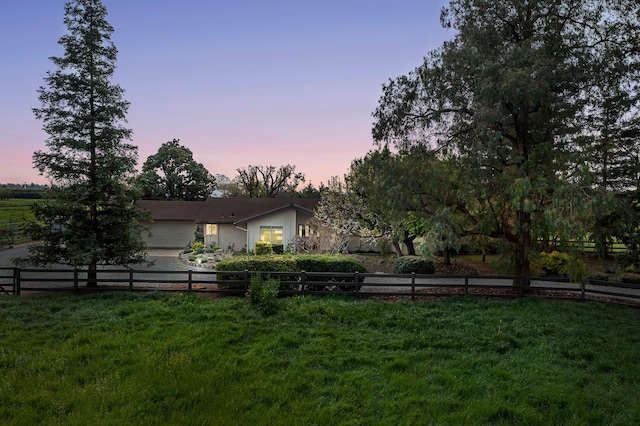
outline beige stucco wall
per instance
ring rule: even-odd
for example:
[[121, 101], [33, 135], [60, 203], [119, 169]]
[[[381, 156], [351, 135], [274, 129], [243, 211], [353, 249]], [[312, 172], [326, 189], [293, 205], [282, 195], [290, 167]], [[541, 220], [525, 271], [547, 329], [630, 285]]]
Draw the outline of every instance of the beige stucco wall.
[[152, 248], [184, 248], [190, 242], [194, 241], [194, 233], [196, 225], [192, 222], [176, 221], [160, 221], [151, 223], [146, 225], [149, 229], [152, 235], [150, 236], [144, 235], [147, 247]]
[[260, 226], [283, 226], [283, 243], [285, 247], [294, 242], [299, 224], [305, 224], [309, 216], [300, 213], [293, 209], [279, 212], [269, 215], [263, 216], [247, 224], [247, 242], [249, 251], [255, 249], [255, 242], [259, 240], [260, 232]]
[[225, 249], [231, 248], [235, 251], [241, 251], [246, 250], [247, 236], [247, 231], [238, 228], [234, 225], [230, 224], [218, 224], [218, 234], [216, 238], [205, 235], [205, 245], [210, 246], [213, 244]]

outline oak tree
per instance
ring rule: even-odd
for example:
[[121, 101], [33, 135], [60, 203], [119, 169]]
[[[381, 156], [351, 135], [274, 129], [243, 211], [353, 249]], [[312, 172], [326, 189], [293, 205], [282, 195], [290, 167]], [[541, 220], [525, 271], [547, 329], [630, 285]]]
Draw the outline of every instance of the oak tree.
[[148, 157], [143, 165], [141, 174], [137, 179], [137, 183], [142, 191], [142, 198], [146, 199], [169, 200], [181, 200], [185, 201], [204, 200], [208, 198], [216, 187], [216, 180], [203, 164], [196, 162], [190, 149], [181, 145], [179, 139], [174, 139], [161, 145], [157, 153]]
[[243, 192], [243, 196], [250, 197], [267, 197], [290, 196], [296, 193], [298, 185], [305, 182], [305, 177], [303, 173], [295, 172], [295, 165], [285, 165], [278, 168], [272, 165], [268, 166], [259, 166], [249, 165], [247, 168], [237, 168], [238, 176], [234, 179]]

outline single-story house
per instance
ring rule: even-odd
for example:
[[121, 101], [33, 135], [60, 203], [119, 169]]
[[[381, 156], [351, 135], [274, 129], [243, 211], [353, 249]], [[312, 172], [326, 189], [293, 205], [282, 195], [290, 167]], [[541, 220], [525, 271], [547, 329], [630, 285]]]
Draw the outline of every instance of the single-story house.
[[206, 246], [216, 245], [222, 248], [237, 251], [253, 250], [256, 241], [268, 241], [275, 245], [281, 245], [285, 247], [294, 242], [296, 236], [303, 236], [309, 232], [308, 221], [312, 216], [318, 200], [314, 199], [270, 198], [210, 198], [205, 201], [181, 201], [143, 200], [139, 202], [140, 206], [149, 211], [154, 222], [148, 224], [151, 234], [146, 241], [149, 248], [183, 248], [190, 242], [194, 241], [196, 228], [201, 228]]

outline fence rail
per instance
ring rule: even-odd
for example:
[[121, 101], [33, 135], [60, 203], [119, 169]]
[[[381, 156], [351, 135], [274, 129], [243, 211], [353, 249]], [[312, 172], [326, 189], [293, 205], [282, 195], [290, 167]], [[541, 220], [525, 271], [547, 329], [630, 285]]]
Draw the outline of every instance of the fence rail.
[[[584, 300], [588, 298], [609, 298], [624, 302], [640, 302], [640, 285], [599, 281], [592, 281], [585, 286], [569, 283], [567, 279], [547, 277], [543, 278], [504, 276], [461, 275], [453, 276], [405, 274], [301, 272], [262, 272], [280, 280], [280, 294], [284, 296], [297, 295], [318, 295], [339, 294], [356, 297], [404, 297], [412, 299], [458, 295], [469, 295], [511, 298], [533, 295], [550, 298], [568, 298]], [[156, 271], [128, 269], [99, 269], [94, 284], [98, 287], [88, 287], [90, 279], [86, 269], [76, 269], [0, 268], [0, 294], [19, 295], [25, 292], [63, 292], [84, 293], [94, 291], [129, 291], [133, 292], [164, 291], [182, 291], [243, 296], [248, 290], [251, 276], [261, 272], [245, 271], [216, 272], [212, 271]]]
[[26, 242], [32, 239], [28, 233], [28, 222], [24, 221], [19, 221], [16, 219], [11, 219], [7, 221], [0, 221], [0, 246]]

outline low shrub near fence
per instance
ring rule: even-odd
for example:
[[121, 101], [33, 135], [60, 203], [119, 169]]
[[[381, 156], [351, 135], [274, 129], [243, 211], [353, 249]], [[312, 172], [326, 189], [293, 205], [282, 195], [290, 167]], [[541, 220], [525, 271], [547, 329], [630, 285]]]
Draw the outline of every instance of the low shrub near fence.
[[[219, 261], [216, 265], [216, 270], [218, 274], [219, 285], [223, 288], [242, 288], [242, 281], [245, 277], [234, 273], [226, 273], [224, 272], [251, 271], [258, 271], [264, 273], [268, 277], [270, 272], [276, 273], [296, 272], [300, 271], [293, 257], [284, 255], [248, 255], [246, 256], [239, 256], [226, 259]], [[286, 276], [280, 276], [281, 281], [289, 281]]]
[[297, 255], [295, 258], [297, 266], [301, 271], [310, 272], [328, 272], [351, 273], [355, 272], [366, 273], [366, 266], [361, 262], [353, 258], [342, 256], [318, 255]]
[[[343, 256], [315, 255], [266, 255], [262, 256], [239, 256], [217, 262], [216, 268], [221, 285], [227, 288], [239, 288], [239, 281], [245, 278], [236, 274], [227, 274], [223, 272], [246, 271], [259, 271], [265, 273], [279, 273], [281, 281], [298, 281], [298, 276], [288, 276], [286, 272], [306, 272], [308, 280], [314, 282], [340, 282], [353, 281], [353, 276], [343, 277], [335, 274], [330, 276], [325, 273], [340, 273], [349, 274], [366, 272], [366, 268], [363, 263], [352, 258]], [[320, 272], [324, 274], [309, 274], [314, 272]]]
[[393, 272], [396, 274], [406, 274], [410, 273], [423, 274], [435, 274], [435, 265], [429, 260], [420, 256], [403, 256], [396, 259], [393, 263]]

